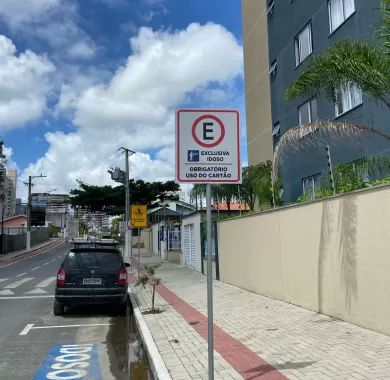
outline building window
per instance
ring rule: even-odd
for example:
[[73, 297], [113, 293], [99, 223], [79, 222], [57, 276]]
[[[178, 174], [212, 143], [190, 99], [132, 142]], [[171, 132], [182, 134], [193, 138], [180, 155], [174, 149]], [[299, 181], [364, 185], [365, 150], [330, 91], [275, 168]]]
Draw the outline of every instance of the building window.
[[336, 113], [336, 118], [344, 113], [345, 113], [362, 104], [363, 101], [362, 96], [362, 91], [357, 85], [349, 83], [340, 87], [336, 92], [336, 101], [335, 105]]
[[274, 0], [269, 0], [268, 2], [267, 11], [267, 15], [270, 16], [272, 15], [274, 11], [274, 7], [275, 5]]
[[303, 190], [303, 194], [312, 200], [315, 199], [315, 194], [316, 190], [320, 189], [320, 174], [317, 174], [303, 179], [302, 182]]
[[[310, 123], [316, 120], [317, 120], [317, 103], [316, 99], [312, 99], [299, 106], [298, 109], [299, 121], [299, 125], [301, 126], [307, 123]], [[312, 126], [306, 126], [300, 129], [300, 138], [301, 138], [310, 133], [314, 131], [313, 130]]]
[[278, 122], [276, 123], [275, 123], [272, 130], [272, 134], [274, 146], [275, 146], [278, 141], [279, 140], [281, 135], [280, 130], [280, 123]]
[[335, 30], [347, 19], [355, 12], [355, 5], [354, 0], [328, 0], [329, 17], [330, 27], [330, 31], [332, 32]]
[[313, 52], [312, 37], [312, 32], [311, 23], [309, 23], [295, 38], [295, 48], [296, 66], [297, 66], [301, 63]]
[[277, 70], [277, 60], [274, 60], [271, 64], [270, 66], [269, 73], [271, 77], [272, 78], [276, 76]]

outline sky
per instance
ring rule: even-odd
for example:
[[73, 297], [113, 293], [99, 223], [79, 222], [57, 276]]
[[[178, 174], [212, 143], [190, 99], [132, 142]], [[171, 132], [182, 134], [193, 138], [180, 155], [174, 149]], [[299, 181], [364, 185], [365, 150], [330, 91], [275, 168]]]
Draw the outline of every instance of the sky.
[[[124, 167], [124, 160], [117, 148], [124, 146], [136, 152], [130, 159], [130, 177], [150, 181], [174, 179], [175, 110], [179, 108], [234, 108], [240, 110], [244, 126], [243, 63], [240, 0], [0, 0], [0, 138], [4, 140], [9, 168], [18, 168], [17, 196], [26, 199], [26, 189], [23, 183], [29, 176], [42, 174], [47, 177], [35, 180], [34, 192], [44, 191], [67, 192], [78, 187], [77, 180], [96, 185], [113, 184], [107, 171], [111, 167]], [[243, 161], [246, 161], [245, 128], [242, 128]]]

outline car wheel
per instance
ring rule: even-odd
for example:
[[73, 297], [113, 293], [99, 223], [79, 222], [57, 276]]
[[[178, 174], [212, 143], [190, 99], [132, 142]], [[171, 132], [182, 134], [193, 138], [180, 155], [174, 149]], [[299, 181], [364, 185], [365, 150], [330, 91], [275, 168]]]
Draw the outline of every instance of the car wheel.
[[123, 304], [119, 304], [117, 310], [118, 310], [118, 314], [121, 316], [127, 316], [128, 314], [128, 302], [124, 302]]
[[53, 308], [53, 312], [55, 316], [63, 315], [64, 313], [64, 309], [65, 309], [64, 305], [60, 304], [59, 302], [55, 300], [54, 303]]

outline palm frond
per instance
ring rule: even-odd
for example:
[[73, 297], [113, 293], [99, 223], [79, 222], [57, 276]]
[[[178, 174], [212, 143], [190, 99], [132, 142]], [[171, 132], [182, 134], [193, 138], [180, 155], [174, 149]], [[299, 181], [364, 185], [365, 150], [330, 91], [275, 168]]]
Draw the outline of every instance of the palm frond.
[[376, 46], [372, 46], [360, 41], [353, 41], [348, 39], [340, 41], [328, 49], [325, 55], [315, 56], [304, 71], [300, 74], [296, 81], [291, 84], [286, 92], [286, 98], [290, 100], [302, 97], [325, 95], [329, 100], [336, 101], [337, 89], [342, 85], [349, 83], [355, 84], [359, 87], [366, 93], [377, 99], [384, 101], [384, 97], [390, 92], [390, 61], [385, 58], [383, 49]]
[[[310, 146], [323, 146], [323, 139], [316, 137], [326, 136], [328, 141], [339, 138], [346, 138], [358, 140], [363, 135], [367, 135], [369, 134], [379, 136], [387, 140], [390, 140], [390, 136], [382, 131], [362, 125], [355, 124], [344, 122], [337, 122], [333, 120], [318, 120], [311, 123], [307, 123], [288, 130], [280, 139], [275, 149], [272, 166], [272, 184], [274, 184], [278, 175], [281, 164], [286, 157], [288, 153], [296, 152], [304, 149]], [[312, 131], [309, 135], [305, 135], [302, 139], [302, 135], [308, 130]]]
[[382, 13], [381, 24], [379, 29], [380, 35], [384, 43], [384, 46], [386, 50], [386, 54], [390, 56], [390, 0], [382, 0]]

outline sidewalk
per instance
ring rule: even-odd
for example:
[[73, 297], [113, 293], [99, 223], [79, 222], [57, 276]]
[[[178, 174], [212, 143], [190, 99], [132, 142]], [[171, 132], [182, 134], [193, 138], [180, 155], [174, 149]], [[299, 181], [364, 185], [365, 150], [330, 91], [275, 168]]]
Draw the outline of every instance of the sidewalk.
[[6, 254], [0, 255], [0, 263], [3, 262], [8, 261], [15, 258], [29, 254], [32, 254], [39, 250], [43, 249], [43, 248], [55, 246], [61, 242], [64, 242], [64, 239], [60, 238], [52, 238], [47, 241], [36, 245], [34, 246], [29, 250], [26, 249], [8, 253]]
[[[390, 337], [376, 333], [336, 319], [309, 311], [293, 305], [270, 299], [218, 281], [214, 281], [214, 311], [215, 379], [308, 379], [312, 380], [333, 379], [390, 379]], [[174, 380], [194, 379], [207, 379], [207, 324], [206, 277], [201, 274], [165, 261], [157, 271], [157, 276], [162, 279], [162, 285], [157, 286], [156, 307], [163, 311], [158, 314], [139, 314], [138, 318], [144, 318], [155, 343], [169, 372]], [[151, 308], [151, 290], [136, 286], [132, 291], [143, 313]], [[142, 263], [159, 263], [159, 258], [143, 254]]]

